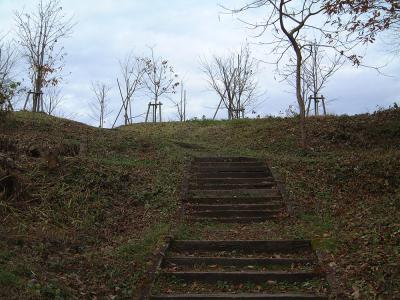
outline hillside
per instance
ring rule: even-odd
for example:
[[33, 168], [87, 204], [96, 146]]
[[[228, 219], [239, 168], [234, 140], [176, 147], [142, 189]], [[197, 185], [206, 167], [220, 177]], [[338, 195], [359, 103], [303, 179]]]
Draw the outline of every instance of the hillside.
[[[327, 251], [323, 259], [335, 269], [345, 297], [357, 299], [388, 299], [400, 296], [399, 252], [400, 236], [400, 109], [391, 109], [370, 115], [312, 118], [307, 123], [309, 134], [309, 151], [301, 150], [298, 146], [297, 120], [292, 118], [276, 118], [230, 121], [193, 121], [185, 123], [140, 124], [111, 130], [94, 128], [67, 120], [21, 112], [10, 115], [0, 126], [0, 185], [3, 192], [0, 199], [0, 298], [11, 299], [116, 299], [131, 298], [138, 293], [154, 252], [176, 222], [180, 206], [179, 198], [184, 167], [192, 156], [221, 154], [253, 156], [265, 160], [279, 171], [286, 185], [295, 214], [293, 221], [273, 222], [255, 226], [247, 226], [231, 234], [244, 239], [272, 238], [278, 233], [289, 238], [311, 238], [316, 248]], [[179, 225], [179, 234], [186, 238], [199, 237], [199, 228]], [[229, 225], [221, 228], [211, 224], [201, 231], [212, 237], [216, 229], [230, 231]]]

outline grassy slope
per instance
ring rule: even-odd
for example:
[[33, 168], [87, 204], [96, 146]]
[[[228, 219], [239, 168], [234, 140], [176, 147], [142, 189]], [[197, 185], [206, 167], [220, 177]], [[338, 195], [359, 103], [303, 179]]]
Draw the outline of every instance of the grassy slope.
[[[81, 298], [91, 294], [106, 299], [115, 296], [122, 298], [135, 294], [152, 253], [168, 232], [179, 206], [178, 199], [180, 181], [184, 163], [191, 155], [218, 154], [255, 156], [267, 160], [272, 166], [277, 166], [284, 178], [297, 213], [296, 218], [236, 229], [226, 226], [220, 229], [233, 236], [247, 238], [300, 237], [313, 239], [315, 246], [329, 250], [333, 254], [324, 259], [336, 268], [346, 296], [363, 299], [374, 299], [376, 294], [386, 297], [400, 294], [398, 263], [400, 238], [400, 112], [392, 109], [369, 116], [313, 118], [308, 124], [310, 135], [309, 143], [312, 150], [305, 152], [297, 147], [297, 121], [293, 119], [267, 119], [226, 122], [197, 121], [184, 124], [138, 125], [112, 130], [100, 130], [64, 120], [18, 113], [1, 126], [0, 139], [18, 143], [19, 154], [14, 158], [20, 169], [17, 176], [26, 193], [18, 199], [0, 200], [0, 217], [3, 225], [0, 230], [0, 298], [10, 294], [17, 298]], [[31, 144], [46, 148], [48, 144], [61, 150], [60, 166], [50, 171], [43, 160], [24, 155]], [[187, 238], [212, 237], [216, 226], [211, 225], [200, 228], [181, 226], [180, 235]], [[68, 150], [79, 144], [88, 144], [88, 154], [72, 157]]]

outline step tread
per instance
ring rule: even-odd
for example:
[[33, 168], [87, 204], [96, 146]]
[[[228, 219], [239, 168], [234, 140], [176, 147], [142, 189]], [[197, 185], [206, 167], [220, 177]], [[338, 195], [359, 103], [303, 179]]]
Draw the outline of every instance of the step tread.
[[223, 196], [219, 195], [212, 197], [193, 197], [193, 196], [186, 198], [189, 199], [227, 199], [248, 201], [249, 200], [269, 200], [277, 198], [281, 198], [281, 196], [277, 193], [275, 194], [263, 196], [256, 196], [252, 197], [248, 196], [231, 196], [233, 195]]
[[217, 217], [219, 218], [213, 217], [194, 217], [189, 219], [193, 222], [202, 223], [208, 222], [217, 223], [227, 223], [225, 224], [231, 223], [246, 224], [255, 223], [259, 223], [263, 222], [277, 218], [277, 216], [266, 216], [264, 217]]
[[203, 257], [181, 256], [173, 256], [165, 259], [165, 264], [186, 265], [196, 265], [205, 264], [225, 266], [238, 266], [261, 265], [285, 265], [300, 264], [315, 263], [315, 259], [305, 258], [268, 258], [258, 257], [250, 258], [242, 257], [244, 258], [221, 257]]
[[273, 270], [269, 271], [164, 271], [161, 273], [168, 274], [178, 274], [176, 275], [185, 274], [191, 274], [208, 275], [212, 274], [225, 275], [254, 275], [258, 276], [265, 275], [304, 275], [302, 274], [317, 276], [321, 275], [320, 273], [307, 271], [285, 271], [281, 270], [277, 271], [271, 271]]
[[248, 205], [246, 204], [252, 205], [259, 204], [270, 205], [268, 204], [274, 205], [283, 204], [281, 196], [272, 196], [270, 197], [248, 197], [244, 198], [226, 197], [194, 197], [186, 198], [184, 202], [189, 205], [213, 205], [226, 204], [224, 205], [232, 204], [236, 205], [237, 204]]
[[250, 271], [221, 272], [217, 271], [163, 271], [159, 274], [164, 277], [171, 277], [189, 282], [195, 281], [216, 283], [218, 281], [225, 281], [235, 283], [256, 282], [265, 282], [269, 280], [289, 282], [301, 282], [322, 277], [321, 273], [306, 271], [258, 271], [260, 272]]
[[[226, 190], [203, 190], [200, 189], [196, 190], [189, 190], [190, 195], [201, 193], [203, 194], [203, 197], [196, 197], [199, 198], [204, 198], [205, 194], [207, 197], [211, 196], [215, 198], [257, 198], [263, 196], [263, 198], [267, 198], [280, 196], [278, 189], [248, 189]], [[228, 193], [230, 193], [226, 196], [223, 195]], [[242, 194], [246, 194], [245, 196]]]
[[266, 171], [264, 172], [229, 172], [219, 173], [215, 172], [203, 173], [192, 173], [191, 178], [206, 179], [214, 178], [215, 179], [221, 179], [242, 178], [247, 178], [245, 179], [252, 178], [262, 178], [269, 177], [271, 176], [271, 172]]
[[[224, 207], [227, 209], [225, 210], [214, 210], [211, 208], [206, 208], [198, 209], [198, 208], [194, 210], [192, 208], [192, 211], [197, 212], [244, 212], [242, 213], [251, 212], [261, 212], [270, 213], [279, 212], [279, 210], [271, 209], [251, 209], [243, 208], [239, 210], [229, 210], [229, 207]], [[257, 208], [256, 206], [255, 208]]]
[[278, 210], [221, 210], [217, 211], [213, 210], [196, 210], [194, 211], [189, 211], [189, 215], [191, 216], [200, 217], [209, 217], [214, 218], [225, 217], [232, 218], [232, 217], [236, 218], [259, 217], [263, 218], [264, 217], [274, 216], [278, 215], [282, 211]]
[[189, 184], [241, 184], [252, 183], [250, 184], [259, 183], [270, 183], [275, 182], [273, 177], [260, 177], [256, 178], [190, 178]]
[[248, 250], [252, 252], [257, 251], [268, 252], [295, 251], [307, 249], [311, 250], [311, 240], [173, 240], [170, 245], [170, 250], [176, 249], [179, 250], [203, 250], [224, 251], [222, 250], [231, 251], [235, 250], [244, 251]]
[[249, 210], [262, 209], [280, 208], [284, 205], [281, 201], [276, 203], [256, 204], [188, 204], [186, 208], [200, 211], [198, 210], [209, 210], [213, 211], [224, 210], [240, 210], [245, 209], [243, 210], [251, 209]]
[[193, 167], [192, 171], [195, 173], [210, 173], [208, 174], [217, 173], [267, 173], [270, 171], [264, 167], [221, 167], [215, 166], [217, 167]]
[[211, 166], [261, 166], [266, 167], [266, 164], [262, 162], [256, 161], [227, 161], [223, 162], [196, 162], [192, 163], [192, 166], [202, 166], [200, 167], [206, 166], [204, 167]]
[[300, 300], [308, 300], [306, 299], [315, 300], [323, 300], [328, 299], [326, 296], [309, 294], [293, 293], [268, 294], [264, 293], [239, 293], [235, 294], [231, 293], [218, 293], [214, 294], [169, 294], [151, 295], [150, 299], [158, 300], [169, 299], [205, 299], [203, 300], [211, 299], [209, 300], [216, 299], [222, 300], [235, 299], [268, 299], [289, 300], [293, 299]]
[[276, 183], [274, 182], [265, 182], [263, 183], [215, 183], [195, 184], [189, 184], [189, 188], [194, 189], [204, 188], [208, 188], [223, 189], [223, 188], [228, 189], [240, 189], [238, 188], [244, 189], [249, 188], [253, 189], [255, 188], [272, 187], [276, 185]]
[[258, 159], [253, 157], [235, 156], [230, 157], [226, 156], [216, 156], [212, 157], [196, 157], [192, 160], [195, 162], [216, 162], [221, 161], [225, 162], [240, 161], [261, 161]]

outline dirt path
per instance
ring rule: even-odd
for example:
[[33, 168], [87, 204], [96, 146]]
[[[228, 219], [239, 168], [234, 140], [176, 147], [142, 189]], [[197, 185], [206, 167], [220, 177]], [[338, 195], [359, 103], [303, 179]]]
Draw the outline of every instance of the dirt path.
[[[186, 215], [189, 226], [201, 228], [206, 224], [208, 238], [193, 239], [189, 240], [175, 239], [170, 242], [161, 263], [158, 276], [152, 288], [150, 299], [158, 300], [171, 299], [328, 299], [328, 290], [324, 275], [319, 266], [309, 240], [294, 239], [288, 240], [278, 236], [273, 240], [257, 239], [257, 236], [246, 237], [246, 228], [274, 220], [284, 223], [287, 218], [286, 208], [271, 172], [265, 164], [253, 158], [237, 157], [203, 157], [194, 160], [191, 167], [185, 206]], [[229, 230], [224, 230], [223, 224], [229, 224]]]

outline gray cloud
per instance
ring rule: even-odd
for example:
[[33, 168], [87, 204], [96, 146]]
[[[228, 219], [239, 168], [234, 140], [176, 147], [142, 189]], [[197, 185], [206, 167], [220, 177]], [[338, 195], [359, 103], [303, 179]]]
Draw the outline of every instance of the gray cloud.
[[[221, 8], [217, 4], [223, 2], [233, 5], [243, 1], [153, 0], [155, 1], [131, 0], [88, 0], [82, 1], [71, 0], [63, 2], [65, 14], [73, 14], [77, 24], [71, 37], [64, 42], [68, 55], [66, 59], [65, 80], [62, 86], [65, 100], [62, 109], [66, 114], [84, 122], [95, 124], [88, 116], [88, 104], [93, 97], [89, 87], [92, 81], [101, 80], [112, 86], [110, 97], [110, 107], [116, 116], [120, 105], [115, 79], [118, 74], [118, 60], [131, 51], [139, 55], [148, 55], [148, 46], [154, 46], [157, 54], [167, 58], [184, 80], [189, 98], [189, 117], [205, 115], [211, 117], [219, 100], [217, 96], [209, 90], [199, 67], [199, 58], [209, 56], [214, 53], [223, 54], [238, 47], [247, 40], [254, 33], [247, 31], [242, 24], [228, 15], [220, 15]], [[352, 114], [373, 111], [377, 105], [387, 106], [399, 99], [400, 84], [398, 78], [381, 76], [371, 69], [346, 66], [338, 72], [323, 92], [331, 101], [328, 106], [330, 112]], [[261, 89], [267, 91], [267, 99], [258, 109], [257, 113], [262, 115], [278, 114], [295, 102], [294, 96], [286, 84], [274, 79], [274, 66], [263, 65], [259, 78]], [[32, 9], [37, 1], [27, 0], [1, 0], [0, 5], [0, 31], [7, 32], [13, 29], [13, 10], [20, 9], [25, 6], [26, 11]], [[384, 43], [379, 43], [368, 49], [367, 62], [374, 65], [385, 64], [390, 60], [384, 49]], [[146, 111], [148, 98], [145, 94], [141, 94], [134, 104], [135, 115]], [[393, 60], [383, 71], [391, 75], [398, 75], [400, 68], [399, 60]], [[257, 58], [268, 60], [268, 48], [253, 46], [253, 52]], [[164, 114], [168, 120], [176, 116], [174, 109], [168, 100], [164, 100]], [[107, 125], [113, 122], [111, 117]], [[223, 111], [220, 116], [225, 116]]]

